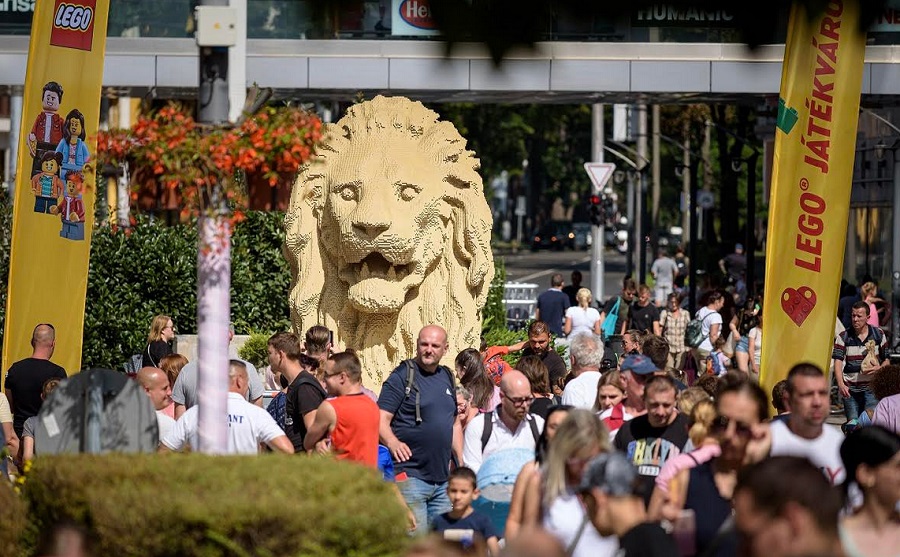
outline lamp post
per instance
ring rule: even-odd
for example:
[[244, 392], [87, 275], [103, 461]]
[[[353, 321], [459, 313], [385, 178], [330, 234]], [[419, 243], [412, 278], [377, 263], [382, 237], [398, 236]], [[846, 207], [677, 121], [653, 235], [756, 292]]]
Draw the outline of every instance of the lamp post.
[[[638, 277], [641, 285], [646, 281], [646, 248], [640, 243], [635, 243], [635, 235], [640, 236], [639, 242], [643, 242], [643, 219], [639, 219], [636, 227], [634, 215], [629, 215], [629, 232], [628, 237], [629, 247], [626, 264], [627, 268], [626, 274], [634, 274], [634, 262], [632, 253], [636, 247], [640, 248], [638, 259]], [[617, 157], [631, 167], [631, 173], [639, 176], [640, 197], [646, 190], [646, 173], [649, 167], [649, 162], [645, 157], [642, 165], [619, 151], [603, 144], [603, 149]], [[616, 142], [616, 145], [631, 152], [637, 158], [642, 158], [638, 153]], [[635, 213], [643, 210], [635, 208]], [[644, 207], [644, 203], [640, 203], [640, 207]]]

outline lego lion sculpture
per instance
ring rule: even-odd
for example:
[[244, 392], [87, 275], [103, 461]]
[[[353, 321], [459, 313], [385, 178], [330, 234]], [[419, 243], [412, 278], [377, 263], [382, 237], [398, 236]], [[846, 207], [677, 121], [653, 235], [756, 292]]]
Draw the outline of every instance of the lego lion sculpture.
[[479, 346], [482, 312], [494, 271], [490, 240], [492, 217], [483, 193], [478, 160], [453, 125], [419, 103], [403, 97], [378, 97], [351, 107], [337, 124], [327, 126], [315, 157], [299, 171], [285, 221], [287, 250], [292, 272], [290, 299], [292, 323], [298, 334], [319, 323], [334, 331], [336, 349], [353, 348], [361, 359], [365, 384], [377, 390], [390, 371], [404, 359], [414, 357], [418, 331], [427, 324], [439, 324], [447, 330], [449, 347], [443, 361], [451, 366], [459, 349]]

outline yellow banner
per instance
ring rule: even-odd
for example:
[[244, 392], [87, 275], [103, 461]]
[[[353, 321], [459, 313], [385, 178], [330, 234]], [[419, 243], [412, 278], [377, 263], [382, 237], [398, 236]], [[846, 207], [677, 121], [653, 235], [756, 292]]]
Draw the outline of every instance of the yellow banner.
[[12, 363], [31, 355], [30, 339], [35, 325], [42, 323], [52, 324], [56, 330], [56, 346], [53, 360], [71, 374], [80, 371], [85, 298], [96, 185], [94, 167], [106, 38], [109, 0], [36, 0], [30, 40], [17, 167], [7, 308], [3, 347], [3, 376]]
[[812, 361], [826, 371], [830, 363], [846, 236], [865, 48], [865, 34], [859, 31], [859, 4], [851, 0], [846, 2], [833, 0], [828, 2], [824, 12], [812, 19], [800, 3], [793, 3], [783, 66], [770, 201], [763, 320], [766, 341], [762, 344], [761, 381], [767, 392], [797, 363]]

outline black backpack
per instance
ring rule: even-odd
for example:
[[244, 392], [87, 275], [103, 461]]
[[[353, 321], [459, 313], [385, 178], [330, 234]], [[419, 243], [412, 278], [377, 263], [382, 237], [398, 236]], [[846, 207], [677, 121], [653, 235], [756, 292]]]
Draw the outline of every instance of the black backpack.
[[[417, 384], [415, 380], [416, 365], [412, 359], [404, 360], [406, 374], [405, 393], [404, 398], [408, 398], [415, 389], [415, 400], [416, 424], [420, 424], [422, 421], [420, 407], [420, 392]], [[450, 380], [451, 388], [455, 390], [455, 378], [450, 369], [445, 366], [439, 365], [437, 371], [446, 373]], [[402, 365], [395, 370], [395, 373], [401, 372], [405, 368]]]
[[[481, 439], [481, 449], [483, 454], [492, 432], [492, 413], [484, 413], [484, 427]], [[527, 414], [525, 420], [528, 421], [536, 446], [540, 435], [538, 432], [536, 422], [533, 416]], [[494, 411], [500, 412], [499, 409]]]

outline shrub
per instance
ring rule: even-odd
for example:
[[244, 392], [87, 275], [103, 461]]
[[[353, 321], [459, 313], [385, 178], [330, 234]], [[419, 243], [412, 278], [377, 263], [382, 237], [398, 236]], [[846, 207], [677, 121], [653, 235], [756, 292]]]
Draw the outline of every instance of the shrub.
[[19, 543], [26, 523], [26, 507], [24, 503], [14, 491], [11, 485], [4, 477], [0, 477], [0, 555], [13, 557], [19, 554]]
[[267, 350], [268, 344], [268, 340], [272, 334], [260, 333], [252, 333], [243, 346], [239, 349], [238, 354], [239, 357], [253, 364], [257, 369], [261, 369], [268, 365], [268, 354]]
[[31, 509], [28, 539], [34, 545], [38, 532], [66, 520], [86, 528], [94, 543], [94, 555], [162, 557], [192, 555], [207, 557], [258, 556], [374, 556], [399, 554], [406, 542], [405, 512], [388, 484], [373, 470], [327, 458], [310, 458], [282, 455], [231, 457], [190, 454], [166, 455], [71, 455], [38, 458], [23, 491]]

